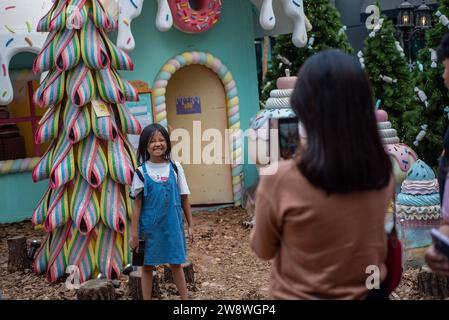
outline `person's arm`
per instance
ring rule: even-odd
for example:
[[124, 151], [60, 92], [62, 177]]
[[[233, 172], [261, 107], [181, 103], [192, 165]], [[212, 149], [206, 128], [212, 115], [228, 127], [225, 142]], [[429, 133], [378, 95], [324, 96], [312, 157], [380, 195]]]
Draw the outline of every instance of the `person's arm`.
[[[445, 276], [449, 276], [449, 260], [432, 245], [426, 252], [425, 258], [428, 265], [434, 272]], [[444, 201], [441, 210], [442, 220], [442, 224], [438, 230], [449, 237], [449, 172], [445, 180], [445, 189], [443, 197]]]
[[181, 197], [182, 206], [187, 223], [188, 227], [188, 235], [191, 242], [192, 244], [194, 241], [193, 222], [190, 205], [189, 199], [187, 194], [182, 194]]
[[250, 236], [250, 243], [251, 247], [258, 257], [263, 260], [270, 260], [274, 258], [278, 252], [280, 244], [280, 232], [277, 220], [277, 212], [267, 195], [271, 194], [274, 187], [269, 176], [262, 176], [256, 193], [255, 214], [255, 225]]
[[138, 196], [137, 194], [135, 201], [134, 199], [133, 211], [131, 220], [130, 237], [129, 243], [132, 250], [133, 249], [137, 247], [138, 247], [139, 242], [138, 233], [138, 229], [141, 211], [142, 203], [142, 194], [141, 192]]

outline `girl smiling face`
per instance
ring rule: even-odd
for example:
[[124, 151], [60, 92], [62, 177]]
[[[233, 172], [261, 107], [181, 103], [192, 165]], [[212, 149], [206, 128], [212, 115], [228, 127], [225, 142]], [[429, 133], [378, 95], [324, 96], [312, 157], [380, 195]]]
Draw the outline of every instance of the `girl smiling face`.
[[161, 132], [157, 131], [153, 134], [153, 136], [148, 140], [147, 150], [150, 156], [151, 161], [152, 160], [164, 160], [164, 157], [167, 150], [167, 143], [164, 137]]

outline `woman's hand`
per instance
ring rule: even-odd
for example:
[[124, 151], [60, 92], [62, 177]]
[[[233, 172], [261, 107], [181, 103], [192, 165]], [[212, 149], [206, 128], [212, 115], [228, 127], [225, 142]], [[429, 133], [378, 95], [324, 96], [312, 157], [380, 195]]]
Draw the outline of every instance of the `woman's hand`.
[[137, 248], [138, 251], [139, 241], [139, 240], [137, 236], [131, 236], [129, 242], [130, 247], [132, 250], [136, 248]]
[[188, 229], [188, 236], [191, 243], [194, 243], [194, 234], [193, 227], [189, 226]]
[[[432, 245], [426, 252], [425, 258], [427, 263], [432, 270], [433, 271], [438, 274], [445, 276], [449, 276], [449, 260]], [[445, 234], [449, 234], [449, 227], [445, 225], [441, 227], [440, 226], [440, 231]]]
[[425, 257], [426, 261], [429, 266], [434, 272], [444, 276], [449, 276], [449, 260], [442, 254], [436, 249], [434, 245], [432, 245], [427, 251]]

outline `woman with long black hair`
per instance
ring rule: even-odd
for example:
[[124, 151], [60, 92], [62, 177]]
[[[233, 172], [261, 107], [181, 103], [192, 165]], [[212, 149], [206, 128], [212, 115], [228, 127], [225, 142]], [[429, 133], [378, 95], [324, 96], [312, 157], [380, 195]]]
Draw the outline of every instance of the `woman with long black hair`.
[[262, 175], [256, 197], [256, 221], [251, 240], [252, 248], [261, 259], [268, 260], [273, 259], [270, 292], [274, 299], [365, 299], [371, 294], [366, 282], [372, 271], [379, 287], [386, 277], [387, 236], [385, 230], [385, 219], [388, 206], [393, 196], [394, 188], [390, 161], [384, 150], [378, 133], [372, 88], [368, 78], [357, 59], [338, 50], [328, 50], [312, 56], [301, 68], [291, 102], [300, 122], [301, 130], [306, 139], [301, 141], [296, 159], [278, 163], [277, 173], [270, 175]]

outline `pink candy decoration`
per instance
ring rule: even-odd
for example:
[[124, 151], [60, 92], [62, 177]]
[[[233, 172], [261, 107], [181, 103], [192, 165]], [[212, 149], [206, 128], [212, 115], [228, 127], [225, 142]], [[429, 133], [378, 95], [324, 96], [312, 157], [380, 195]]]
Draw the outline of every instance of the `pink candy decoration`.
[[387, 122], [388, 120], [388, 115], [386, 111], [382, 110], [376, 110], [375, 114], [377, 122]]
[[297, 79], [297, 77], [282, 77], [277, 80], [277, 88], [280, 89], [293, 89], [295, 86]]

